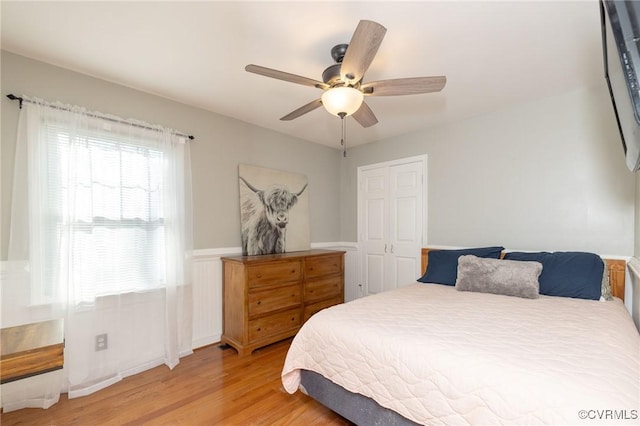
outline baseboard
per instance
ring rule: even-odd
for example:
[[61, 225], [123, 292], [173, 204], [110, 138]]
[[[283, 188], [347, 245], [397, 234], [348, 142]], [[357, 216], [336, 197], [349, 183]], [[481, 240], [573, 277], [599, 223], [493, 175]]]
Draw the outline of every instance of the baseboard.
[[221, 341], [221, 336], [220, 334], [210, 335], [212, 336], [203, 337], [193, 341], [192, 347], [194, 350], [203, 347], [218, 343]]

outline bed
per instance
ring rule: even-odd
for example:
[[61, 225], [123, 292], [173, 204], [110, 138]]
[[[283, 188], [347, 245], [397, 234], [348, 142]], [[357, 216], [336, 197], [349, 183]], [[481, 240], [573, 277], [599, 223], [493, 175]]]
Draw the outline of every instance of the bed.
[[[292, 342], [282, 372], [282, 384], [289, 394], [301, 390], [358, 425], [553, 424], [638, 424], [640, 404], [640, 337], [621, 299], [624, 294], [624, 260], [606, 260], [601, 267], [603, 296], [606, 281], [614, 297], [607, 301], [539, 294], [529, 298], [475, 289], [460, 292], [463, 282], [480, 283], [486, 276], [474, 269], [475, 261], [482, 267], [500, 262], [499, 267], [527, 267], [519, 280], [528, 282], [537, 271], [536, 282], [541, 293], [542, 270], [552, 271], [552, 266], [514, 255], [509, 259], [485, 260], [472, 255], [460, 256], [455, 285], [425, 282], [419, 282], [323, 310], [307, 321]], [[424, 278], [437, 268], [443, 252], [424, 248], [422, 253]], [[462, 271], [463, 262], [474, 266]]]

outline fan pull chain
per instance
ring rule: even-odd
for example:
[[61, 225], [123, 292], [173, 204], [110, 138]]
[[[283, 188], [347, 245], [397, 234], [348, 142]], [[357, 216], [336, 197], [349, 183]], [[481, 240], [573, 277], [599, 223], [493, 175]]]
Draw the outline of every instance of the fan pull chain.
[[346, 146], [346, 127], [345, 118], [346, 114], [344, 113], [340, 113], [339, 115], [341, 119], [342, 129], [341, 141], [341, 145], [343, 148], [343, 157], [347, 157]]

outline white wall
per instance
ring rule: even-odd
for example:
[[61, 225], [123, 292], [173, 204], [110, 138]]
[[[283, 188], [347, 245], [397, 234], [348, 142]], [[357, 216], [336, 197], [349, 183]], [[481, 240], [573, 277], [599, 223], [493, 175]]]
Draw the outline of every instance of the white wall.
[[631, 256], [634, 251], [635, 176], [626, 168], [608, 93], [603, 86], [578, 91], [471, 118], [447, 125], [351, 149], [342, 170], [341, 215], [341, 240], [356, 241], [356, 170], [358, 166], [422, 154], [428, 154], [428, 244], [455, 246], [500, 245], [512, 249], [535, 250], [584, 250], [598, 253]]

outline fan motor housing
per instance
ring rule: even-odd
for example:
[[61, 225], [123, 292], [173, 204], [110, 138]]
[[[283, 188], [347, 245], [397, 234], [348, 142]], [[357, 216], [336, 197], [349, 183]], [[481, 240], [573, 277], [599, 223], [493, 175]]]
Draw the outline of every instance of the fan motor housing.
[[332, 86], [340, 79], [341, 75], [340, 76], [341, 64], [339, 63], [332, 65], [327, 68], [323, 71], [322, 76], [323, 82], [331, 86]]

